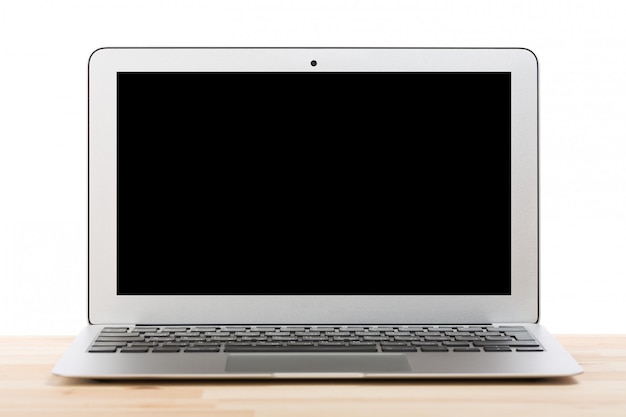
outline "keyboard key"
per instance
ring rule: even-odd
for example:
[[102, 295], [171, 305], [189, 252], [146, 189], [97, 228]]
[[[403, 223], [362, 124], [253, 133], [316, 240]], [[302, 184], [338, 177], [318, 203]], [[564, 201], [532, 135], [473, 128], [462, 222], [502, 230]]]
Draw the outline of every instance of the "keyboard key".
[[456, 347], [452, 350], [455, 352], [480, 352], [480, 349], [478, 348], [466, 347]]
[[445, 332], [445, 335], [448, 336], [456, 337], [461, 336], [473, 336], [473, 334], [469, 332], [463, 331], [458, 331], [454, 332]]
[[420, 326], [403, 326], [398, 328], [399, 331], [407, 331], [414, 332], [418, 331], [420, 332], [425, 330], [425, 328]]
[[406, 346], [408, 345], [401, 346], [387, 345], [383, 345], [381, 348], [383, 352], [414, 352], [418, 349], [417, 348], [413, 346]]
[[140, 336], [140, 332], [103, 332], [105, 333], [101, 333], [100, 337], [136, 337]]
[[321, 341], [328, 340], [328, 337], [326, 336], [302, 336], [302, 340], [305, 341]]
[[159, 337], [152, 337], [146, 338], [146, 341], [153, 342], [174, 342], [176, 341], [175, 337], [165, 336], [161, 336]]
[[319, 346], [344, 346], [345, 344], [344, 342], [334, 341], [321, 341], [320, 343], [319, 341]]
[[130, 347], [125, 347], [120, 349], [120, 352], [125, 352], [143, 353], [148, 352], [148, 347], [134, 346]]
[[295, 336], [273, 336], [272, 335], [271, 340], [276, 341], [296, 341], [299, 339]]
[[381, 342], [382, 347], [383, 346], [407, 346], [409, 345], [405, 342], [399, 341], [385, 341]]
[[89, 348], [89, 352], [109, 353], [113, 353], [116, 352], [117, 348], [116, 346], [93, 346]]
[[473, 341], [474, 346], [480, 347], [495, 346], [504, 346], [508, 347], [510, 343], [511, 342], [503, 341], [486, 341], [480, 340], [482, 341]]
[[441, 345], [437, 342], [433, 341], [415, 341], [411, 342], [412, 345], [417, 346], [439, 346]]
[[184, 349], [184, 352], [218, 352], [220, 351], [220, 347], [218, 346], [191, 346]]
[[383, 341], [390, 340], [390, 337], [388, 336], [363, 336], [363, 340], [366, 341]]
[[479, 327], [460, 327], [459, 326], [458, 331], [463, 332], [483, 332], [484, 330], [483, 328]]
[[207, 337], [207, 340], [213, 341], [215, 342], [220, 341], [224, 342], [235, 341], [236, 339], [236, 337], [232, 336], [210, 336], [212, 337]]
[[425, 332], [416, 332], [415, 334], [419, 336], [431, 336], [436, 337], [444, 335], [443, 333], [437, 332], [427, 331], [423, 331]]
[[231, 332], [217, 331], [213, 332], [212, 330], [211, 332], [207, 331], [206, 333], [205, 331], [205, 336], [218, 337], [227, 337], [231, 336]]
[[508, 346], [515, 347], [538, 347], [540, 346], [537, 342], [533, 341], [514, 341], [508, 343]]
[[326, 332], [325, 334], [328, 336], [338, 337], [339, 336], [351, 336], [351, 333], [347, 331], [334, 331], [332, 332]]
[[188, 331], [190, 332], [174, 332], [174, 336], [179, 337], [195, 337], [200, 336], [200, 333], [198, 332], [194, 332]]
[[237, 331], [236, 333], [235, 331], [235, 336], [260, 336], [260, 332], [256, 331]]
[[266, 336], [277, 337], [294, 337], [290, 332], [284, 331], [273, 331], [269, 332], [266, 332], [265, 334]]
[[498, 331], [517, 332], [526, 332], [527, 330], [522, 326], [499, 326], [496, 328]]
[[511, 349], [507, 346], [486, 346], [483, 348], [485, 352], [511, 352]]
[[513, 340], [511, 337], [507, 336], [498, 335], [496, 336], [485, 336], [485, 340]]
[[483, 337], [492, 336], [501, 336], [502, 334], [502, 333], [495, 331], [486, 331], [484, 332], [476, 332], [475, 334]]
[[371, 346], [376, 347], [376, 343], [371, 341], [353, 341], [349, 342], [350, 347], [351, 346]]
[[377, 331], [356, 331], [355, 334], [357, 336], [379, 336], [381, 332]]
[[145, 339], [144, 338], [139, 336], [135, 337], [134, 336], [128, 337], [107, 337], [100, 335], [96, 340], [96, 342], [136, 342], [145, 341]]
[[509, 337], [505, 336], [489, 336], [485, 337], [486, 342], [487, 341], [512, 341], [513, 339]]
[[105, 342], [94, 342], [92, 346], [95, 347], [113, 346], [120, 347], [126, 346], [128, 344], [125, 342], [119, 342], [111, 341], [107, 341]]
[[136, 332], [149, 332], [158, 331], [159, 328], [154, 326], [140, 326], [136, 327], [131, 331]]
[[300, 332], [295, 332], [295, 336], [301, 336], [299, 337], [306, 336], [320, 336], [321, 334], [321, 332], [313, 331], [304, 331]]
[[469, 347], [469, 342], [461, 341], [443, 341], [442, 344], [448, 347]]
[[336, 328], [332, 327], [313, 327], [312, 329], [313, 331], [324, 332], [332, 332], [336, 330]]
[[104, 333], [112, 332], [116, 333], [123, 332], [127, 332], [129, 329], [129, 327], [105, 327], [100, 331]]
[[426, 336], [425, 339], [427, 341], [447, 341], [451, 340], [451, 338], [447, 336]]
[[164, 343], [160, 346], [163, 348], [177, 348], [184, 347], [189, 345], [189, 343], [183, 342], [166, 342], [168, 343]]

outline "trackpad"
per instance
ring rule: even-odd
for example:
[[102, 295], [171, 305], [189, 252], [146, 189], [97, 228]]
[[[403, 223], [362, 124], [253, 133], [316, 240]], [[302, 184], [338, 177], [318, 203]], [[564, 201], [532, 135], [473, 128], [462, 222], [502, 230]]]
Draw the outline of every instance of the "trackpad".
[[405, 356], [400, 354], [377, 354], [339, 355], [326, 354], [322, 355], [308, 354], [245, 354], [231, 354], [227, 361], [226, 372], [247, 373], [260, 372], [264, 373], [287, 372], [347, 372], [370, 373], [409, 372], [410, 366]]

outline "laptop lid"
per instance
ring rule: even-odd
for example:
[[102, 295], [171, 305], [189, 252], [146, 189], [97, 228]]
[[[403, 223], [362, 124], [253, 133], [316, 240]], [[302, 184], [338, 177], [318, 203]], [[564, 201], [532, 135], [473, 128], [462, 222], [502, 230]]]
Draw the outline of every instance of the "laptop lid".
[[460, 323], [537, 322], [538, 316], [537, 63], [533, 54], [526, 49], [332, 48], [103, 48], [92, 54], [89, 67], [89, 323], [189, 324], [338, 323]]

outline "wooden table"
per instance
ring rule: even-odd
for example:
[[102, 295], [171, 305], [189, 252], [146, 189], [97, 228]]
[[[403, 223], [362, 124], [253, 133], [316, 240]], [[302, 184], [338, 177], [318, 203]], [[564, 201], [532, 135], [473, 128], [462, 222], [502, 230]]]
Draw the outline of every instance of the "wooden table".
[[67, 379], [50, 374], [51, 368], [71, 341], [72, 337], [0, 337], [0, 416], [103, 416], [112, 417], [135, 416], [230, 416], [373, 416], [377, 417], [424, 416], [487, 417], [491, 416], [556, 417], [575, 416], [626, 417], [626, 335], [565, 335], [557, 337], [586, 370], [582, 375], [551, 380], [495, 380], [365, 381], [361, 380], [333, 381], [329, 380], [297, 381], [156, 381], [100, 382]]

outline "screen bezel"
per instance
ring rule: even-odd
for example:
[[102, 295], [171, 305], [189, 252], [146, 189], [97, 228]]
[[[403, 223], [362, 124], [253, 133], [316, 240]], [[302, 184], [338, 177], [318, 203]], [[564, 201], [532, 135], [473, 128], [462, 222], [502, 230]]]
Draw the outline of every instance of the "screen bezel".
[[[539, 313], [538, 290], [538, 110], [537, 59], [531, 51], [519, 48], [103, 48], [94, 52], [89, 61], [89, 216], [88, 319], [90, 323], [193, 324], [221, 323], [226, 324], [251, 323], [454, 323], [537, 322]], [[266, 71], [283, 72], [378, 72], [511, 72], [511, 295], [350, 295], [244, 296], [222, 295], [117, 295], [116, 241], [117, 189], [116, 156], [117, 152], [116, 83], [118, 72], [153, 72], [167, 72], [262, 72]]]

